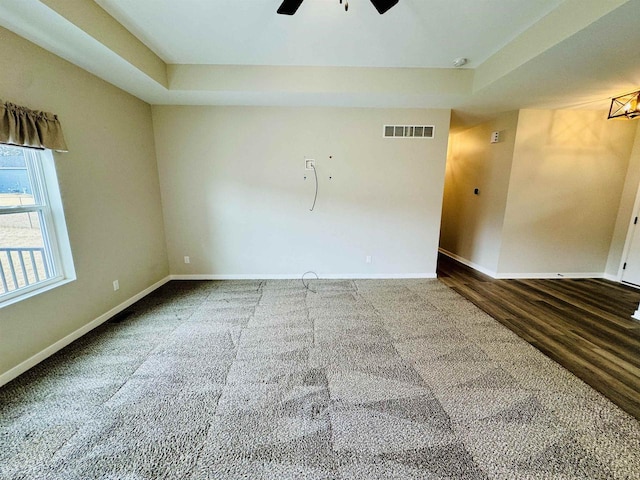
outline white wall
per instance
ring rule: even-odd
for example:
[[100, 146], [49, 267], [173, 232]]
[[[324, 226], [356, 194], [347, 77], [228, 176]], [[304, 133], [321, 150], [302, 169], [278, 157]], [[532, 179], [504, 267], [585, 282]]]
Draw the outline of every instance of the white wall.
[[[440, 247], [448, 252], [464, 259], [485, 272], [494, 274], [497, 270], [501, 244], [502, 232], [518, 117], [518, 111], [502, 113], [493, 120], [451, 135], [447, 160], [444, 195]], [[493, 131], [500, 131], [500, 142], [491, 144], [490, 138]], [[475, 187], [479, 189], [479, 195], [474, 194]]]
[[[0, 27], [0, 96], [2, 100], [59, 114], [70, 153], [54, 154], [77, 276], [76, 281], [21, 302], [0, 309], [0, 377], [18, 365], [168, 275], [168, 269], [150, 110], [148, 105]], [[112, 282], [119, 278], [121, 290], [113, 292]]]
[[[347, 276], [435, 275], [450, 110], [387, 109], [153, 106], [153, 116], [170, 266], [172, 274], [236, 276], [297, 276], [312, 269], [320, 275]], [[382, 124], [432, 124], [436, 126], [434, 139], [383, 139]], [[316, 159], [319, 179], [319, 192], [315, 210], [310, 212], [314, 194], [313, 172], [304, 170], [304, 156]], [[189, 266], [182, 261], [186, 254], [192, 259]], [[372, 256], [372, 264], [364, 263], [367, 255]]]
[[562, 274], [602, 275], [605, 270], [636, 128], [632, 122], [606, 120], [606, 112], [570, 110], [520, 110], [504, 225], [498, 273], [503, 276]]

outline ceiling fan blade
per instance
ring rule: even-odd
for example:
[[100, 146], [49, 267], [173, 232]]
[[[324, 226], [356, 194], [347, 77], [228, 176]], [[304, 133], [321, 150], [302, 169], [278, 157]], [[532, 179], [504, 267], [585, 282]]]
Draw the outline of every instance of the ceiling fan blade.
[[371, 0], [371, 2], [380, 14], [383, 14], [397, 4], [399, 0]]
[[277, 11], [278, 14], [291, 15], [295, 14], [297, 10], [300, 6], [303, 0], [284, 0], [280, 6]]

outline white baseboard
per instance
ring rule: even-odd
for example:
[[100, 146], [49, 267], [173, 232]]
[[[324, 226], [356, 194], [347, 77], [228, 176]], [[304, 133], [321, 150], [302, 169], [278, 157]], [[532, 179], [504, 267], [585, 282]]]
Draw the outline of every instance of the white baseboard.
[[606, 272], [603, 276], [604, 279], [614, 282], [620, 283], [620, 280], [617, 275], [606, 274]]
[[636, 289], [640, 289], [640, 285], [635, 285], [637, 284], [630, 283], [623, 281], [622, 281], [618, 283], [620, 283], [625, 286]]
[[446, 256], [447, 256], [469, 267], [493, 278], [497, 278], [496, 275], [497, 275], [495, 271], [493, 271], [474, 263], [467, 259], [459, 256], [442, 248], [438, 248], [439, 252]]
[[437, 278], [436, 272], [430, 273], [411, 273], [389, 274], [321, 274], [320, 279], [433, 279]]
[[171, 274], [171, 280], [255, 280], [278, 279], [300, 279], [302, 275], [288, 274], [211, 274]]
[[[297, 274], [182, 274], [169, 276], [171, 280], [259, 280], [282, 279], [301, 279], [303, 273]], [[318, 274], [318, 279], [436, 279], [436, 272], [431, 273], [411, 273], [389, 274]], [[308, 275], [304, 278], [308, 278], [315, 279], [314, 275]]]
[[122, 311], [142, 298], [166, 283], [171, 279], [169, 275], [115, 307], [78, 329], [41, 351], [4, 373], [0, 375], [0, 386], [4, 385], [55, 353]]
[[618, 279], [602, 272], [551, 272], [553, 273], [539, 272], [499, 273], [489, 270], [466, 259], [439, 247], [439, 252], [459, 262], [491, 277], [495, 279], [544, 279], [567, 278], [573, 279], [590, 278], [606, 278], [613, 281], [618, 281]]
[[530, 273], [526, 272], [524, 273], [500, 273], [496, 275], [495, 279], [559, 279], [563, 278], [572, 279], [600, 278], [604, 278], [604, 274], [601, 272], [566, 272], [558, 273], [536, 272]]

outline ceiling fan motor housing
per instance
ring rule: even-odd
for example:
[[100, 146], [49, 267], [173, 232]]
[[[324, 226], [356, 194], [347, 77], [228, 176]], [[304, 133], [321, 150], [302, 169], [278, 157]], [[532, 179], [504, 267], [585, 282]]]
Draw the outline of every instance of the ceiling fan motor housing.
[[[277, 11], [278, 14], [289, 15], [294, 15], [304, 0], [284, 0]], [[383, 14], [397, 4], [400, 0], [370, 0], [373, 5], [380, 14]], [[344, 3], [346, 12], [349, 7], [348, 0], [345, 0]], [[342, 4], [343, 0], [340, 0], [340, 4]]]

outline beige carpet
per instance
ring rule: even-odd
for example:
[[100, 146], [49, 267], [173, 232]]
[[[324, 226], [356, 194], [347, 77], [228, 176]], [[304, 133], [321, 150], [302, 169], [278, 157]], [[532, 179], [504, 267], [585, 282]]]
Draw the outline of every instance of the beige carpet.
[[172, 282], [0, 390], [0, 477], [4, 479], [449, 479], [569, 479], [640, 478], [640, 423], [437, 280], [311, 281], [312, 293], [296, 281]]

